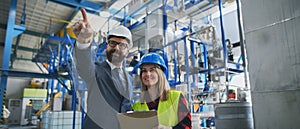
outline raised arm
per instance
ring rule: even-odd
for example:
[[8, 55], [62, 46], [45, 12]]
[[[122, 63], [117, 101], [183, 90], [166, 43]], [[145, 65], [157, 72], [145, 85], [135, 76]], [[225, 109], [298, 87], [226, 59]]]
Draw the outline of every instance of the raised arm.
[[86, 81], [88, 81], [94, 77], [95, 73], [94, 72], [94, 62], [92, 62], [92, 58], [90, 46], [92, 39], [93, 31], [87, 19], [87, 15], [85, 9], [81, 9], [82, 17], [83, 15], [83, 20], [75, 23], [72, 27], [73, 33], [74, 33], [76, 37], [76, 41], [75, 54], [77, 65], [77, 69], [79, 73], [80, 76]]

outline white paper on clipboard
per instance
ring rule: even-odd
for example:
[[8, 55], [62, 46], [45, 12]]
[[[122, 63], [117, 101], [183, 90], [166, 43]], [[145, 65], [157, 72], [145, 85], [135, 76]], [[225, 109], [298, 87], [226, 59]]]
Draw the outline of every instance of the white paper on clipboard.
[[154, 127], [158, 126], [158, 121], [157, 112], [155, 111], [143, 111], [141, 112], [122, 113], [118, 113], [117, 116], [121, 129], [152, 129]]

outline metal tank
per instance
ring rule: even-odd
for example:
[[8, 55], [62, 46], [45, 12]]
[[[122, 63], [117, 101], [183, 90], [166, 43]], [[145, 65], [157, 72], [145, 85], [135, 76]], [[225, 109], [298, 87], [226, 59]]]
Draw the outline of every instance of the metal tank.
[[247, 102], [241, 102], [243, 103], [237, 102], [233, 103], [227, 103], [215, 104], [215, 119], [216, 129], [254, 129], [253, 122], [252, 110], [252, 106]]

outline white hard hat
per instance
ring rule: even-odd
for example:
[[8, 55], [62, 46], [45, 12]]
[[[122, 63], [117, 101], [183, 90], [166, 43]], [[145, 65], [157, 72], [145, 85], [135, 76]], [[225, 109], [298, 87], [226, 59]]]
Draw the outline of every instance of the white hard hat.
[[127, 38], [129, 41], [128, 49], [129, 47], [129, 49], [132, 48], [133, 44], [132, 40], [132, 36], [131, 32], [127, 27], [123, 26], [119, 25], [121, 26], [118, 26], [109, 31], [108, 36], [107, 34], [107, 39], [109, 39], [111, 35], [112, 36], [124, 37]]

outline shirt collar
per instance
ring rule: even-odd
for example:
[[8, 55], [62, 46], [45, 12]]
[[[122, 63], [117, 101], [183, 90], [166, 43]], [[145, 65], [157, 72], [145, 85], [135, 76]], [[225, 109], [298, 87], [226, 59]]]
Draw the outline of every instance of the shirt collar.
[[116, 68], [120, 68], [122, 71], [122, 68], [120, 67], [118, 67], [113, 64], [107, 60], [106, 61], [109, 65], [111, 69], [112, 70]]

